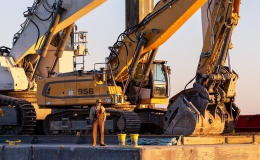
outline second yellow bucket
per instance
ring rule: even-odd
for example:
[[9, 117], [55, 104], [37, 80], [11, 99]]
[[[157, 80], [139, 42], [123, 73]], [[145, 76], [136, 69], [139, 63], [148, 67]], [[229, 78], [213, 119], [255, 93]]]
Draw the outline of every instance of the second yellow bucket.
[[126, 134], [117, 134], [118, 136], [119, 145], [125, 145], [126, 138]]
[[132, 145], [137, 146], [138, 146], [138, 138], [139, 134], [130, 134], [131, 142]]

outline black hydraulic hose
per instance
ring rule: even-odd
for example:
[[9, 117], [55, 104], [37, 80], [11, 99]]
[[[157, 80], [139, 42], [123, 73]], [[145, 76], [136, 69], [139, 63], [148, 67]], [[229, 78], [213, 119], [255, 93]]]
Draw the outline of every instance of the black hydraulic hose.
[[49, 17], [46, 19], [44, 19], [40, 18], [36, 13], [35, 16], [42, 21], [46, 21], [50, 19], [51, 18], [53, 13], [51, 13]]
[[11, 48], [5, 46], [1, 46], [0, 48], [0, 52], [3, 52], [10, 53], [11, 49]]
[[186, 91], [187, 86], [197, 77], [197, 75], [189, 81], [185, 86], [183, 91], [185, 96], [187, 96]]
[[39, 55], [42, 57], [45, 57], [47, 53], [47, 51], [49, 47], [51, 41], [55, 30], [60, 20], [61, 14], [63, 10], [61, 7], [58, 7], [57, 11], [56, 12], [54, 17], [55, 17], [52, 21], [50, 25], [50, 29], [49, 27], [48, 32], [43, 43], [42, 47], [41, 47]]
[[[166, 9], [178, 0], [171, 0], [168, 2], [160, 8], [154, 12], [149, 14], [139, 23], [125, 30], [124, 33], [128, 31], [128, 34], [130, 34], [137, 30], [138, 29], [144, 24], [146, 24], [152, 19], [160, 13]], [[158, 3], [155, 5], [158, 5], [159, 1]]]
[[149, 21], [159, 14], [160, 13], [166, 9], [178, 0], [171, 0], [159, 9], [153, 13], [147, 15], [147, 17], [142, 20], [141, 23], [141, 24], [145, 23], [144, 24], [148, 23], [148, 21]]
[[39, 28], [36, 23], [32, 20], [31, 21], [36, 27], [38, 32], [37, 37], [36, 44], [35, 42], [35, 47], [34, 47], [35, 49], [37, 45], [40, 37], [38, 36], [40, 36], [40, 32]]

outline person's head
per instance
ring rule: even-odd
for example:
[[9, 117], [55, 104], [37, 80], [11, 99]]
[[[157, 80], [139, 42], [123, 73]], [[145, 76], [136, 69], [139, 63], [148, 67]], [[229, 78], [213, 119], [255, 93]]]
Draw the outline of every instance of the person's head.
[[101, 104], [101, 99], [97, 99], [96, 102], [96, 106], [100, 106]]

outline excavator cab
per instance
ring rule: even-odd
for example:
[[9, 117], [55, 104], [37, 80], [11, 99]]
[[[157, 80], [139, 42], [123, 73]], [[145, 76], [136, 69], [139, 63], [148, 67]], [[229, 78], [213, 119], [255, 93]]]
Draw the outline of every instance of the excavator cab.
[[145, 72], [147, 72], [147, 62], [142, 60], [137, 65], [136, 70], [132, 76], [129, 75], [130, 79], [128, 84], [127, 80], [126, 82], [117, 82], [113, 80], [118, 86], [122, 86], [122, 88], [126, 88], [124, 90], [124, 94], [125, 94], [127, 98], [125, 99], [128, 101], [132, 104], [144, 105], [153, 104], [163, 104], [167, 103], [167, 99], [169, 96], [169, 89], [170, 83], [169, 79], [170, 75], [170, 67], [165, 65], [167, 61], [160, 60], [156, 60], [152, 62], [151, 67], [150, 65], [148, 73], [146, 76]]
[[[137, 66], [136, 71], [130, 79], [129, 85], [127, 85], [127, 82], [116, 82], [112, 71], [108, 63], [95, 63], [94, 68], [93, 76], [93, 80], [96, 85], [102, 86], [106, 86], [117, 91], [118, 91], [117, 87], [121, 87], [122, 89], [127, 91], [118, 92], [121, 96], [119, 97], [125, 97], [125, 99], [131, 103], [140, 104], [153, 104], [151, 103], [158, 104], [163, 104], [167, 103], [167, 99], [170, 95], [169, 91], [170, 81], [169, 82], [170, 76], [170, 67], [165, 65], [168, 61], [159, 60], [155, 60], [152, 64], [148, 76], [144, 76], [144, 72], [146, 64], [146, 61], [139, 62]], [[99, 70], [96, 69], [98, 65], [104, 65]], [[126, 101], [124, 100], [120, 100], [120, 101]], [[124, 103], [119, 103], [122, 104]]]
[[152, 97], [157, 98], [168, 98], [169, 94], [170, 95], [169, 91], [170, 81], [169, 82], [170, 76], [170, 70], [169, 66], [165, 66], [166, 62], [167, 61], [154, 61], [153, 80]]
[[[144, 90], [150, 90], [145, 94], [150, 96], [150, 98], [168, 98], [169, 94], [169, 89], [168, 89], [170, 85], [169, 86], [170, 71], [170, 67], [165, 65], [167, 62], [168, 61], [156, 60], [152, 64], [149, 76], [145, 77], [143, 77], [143, 75], [146, 63], [139, 63], [135, 73], [133, 78], [132, 76], [131, 83], [136, 87], [141, 87], [142, 92], [146, 91]], [[142, 94], [144, 93], [140, 93], [140, 96], [144, 95]], [[143, 99], [143, 98], [144, 97], [140, 98]]]

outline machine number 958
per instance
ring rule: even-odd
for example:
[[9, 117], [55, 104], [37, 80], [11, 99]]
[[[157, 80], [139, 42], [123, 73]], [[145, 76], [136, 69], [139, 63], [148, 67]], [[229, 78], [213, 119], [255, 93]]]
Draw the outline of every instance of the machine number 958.
[[94, 94], [94, 92], [93, 88], [84, 88], [82, 89], [78, 89], [78, 95], [92, 94]]

